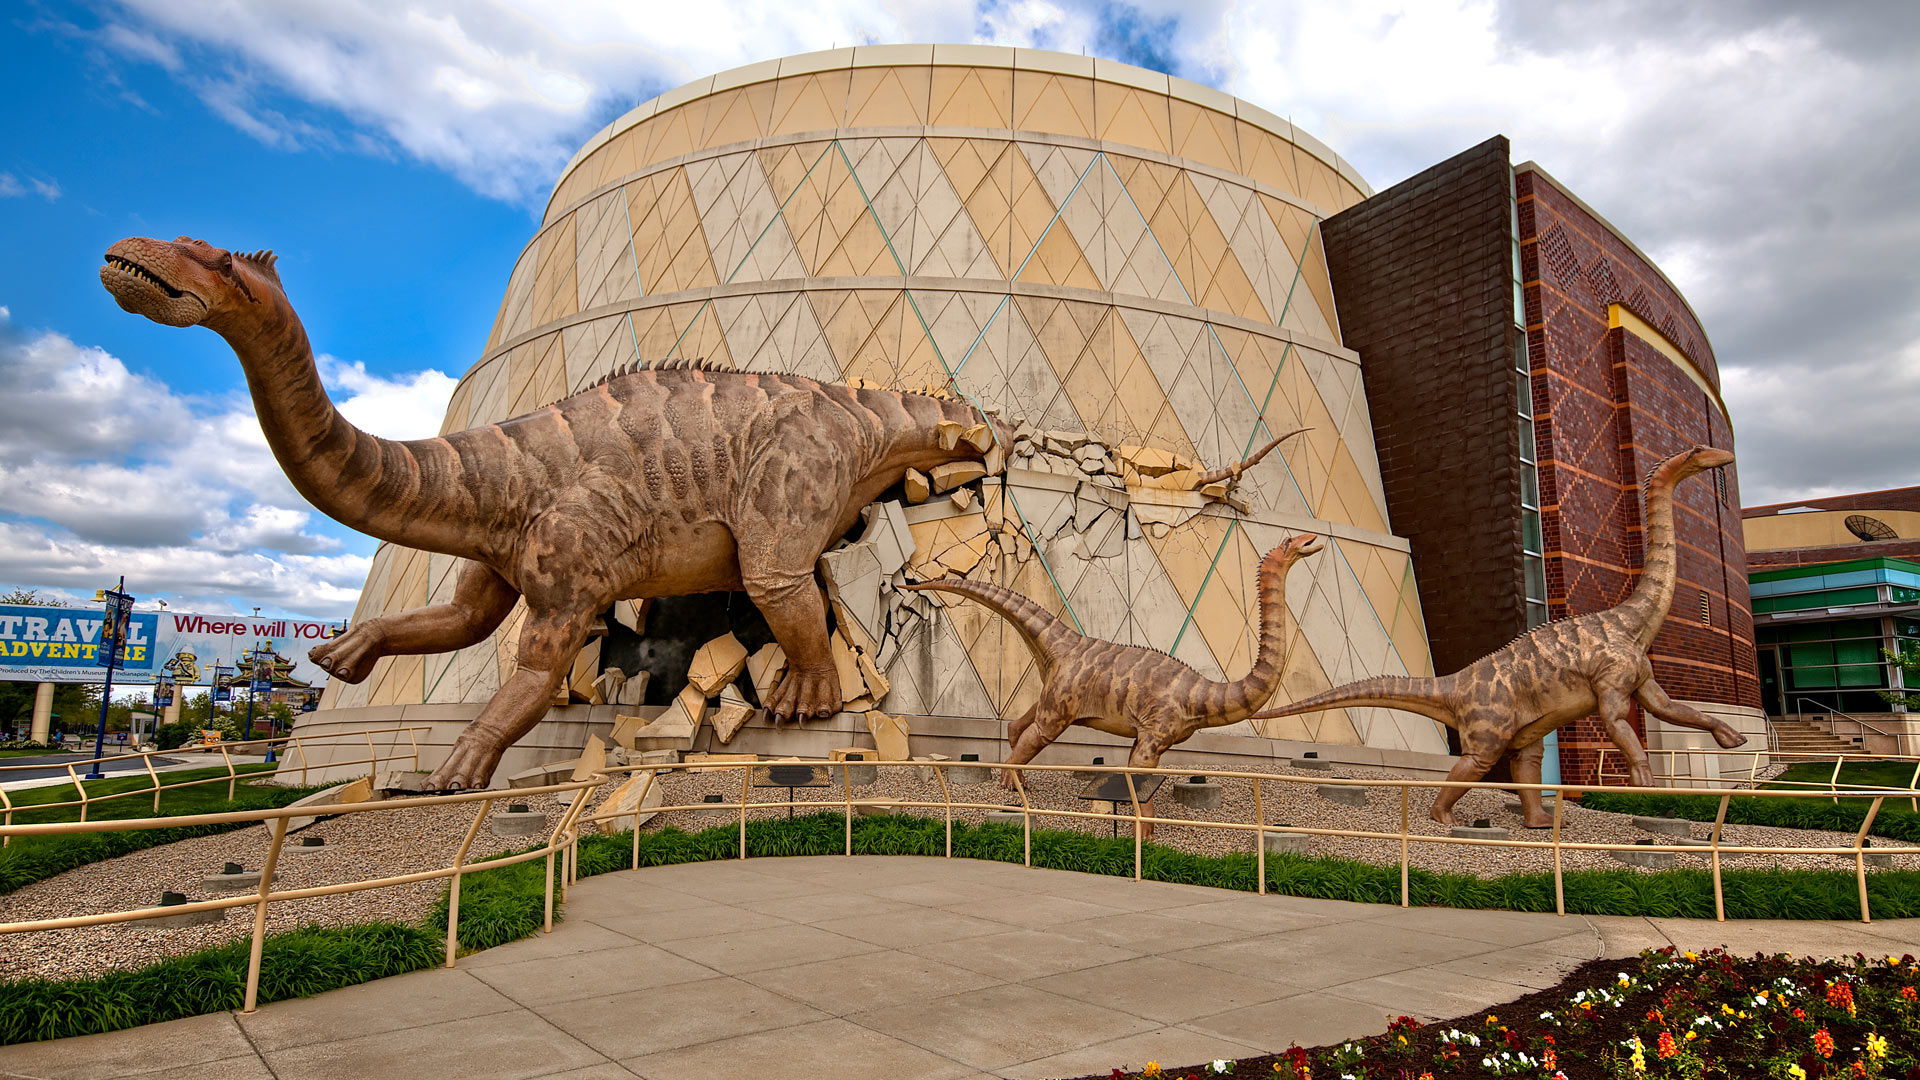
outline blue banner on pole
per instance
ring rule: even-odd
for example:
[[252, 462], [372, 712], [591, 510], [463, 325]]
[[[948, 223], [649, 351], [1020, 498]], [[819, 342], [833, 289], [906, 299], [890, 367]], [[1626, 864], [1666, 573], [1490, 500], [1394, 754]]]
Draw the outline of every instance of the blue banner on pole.
[[212, 702], [230, 702], [232, 698], [232, 687], [235, 671], [233, 667], [222, 665], [217, 665], [213, 668]]

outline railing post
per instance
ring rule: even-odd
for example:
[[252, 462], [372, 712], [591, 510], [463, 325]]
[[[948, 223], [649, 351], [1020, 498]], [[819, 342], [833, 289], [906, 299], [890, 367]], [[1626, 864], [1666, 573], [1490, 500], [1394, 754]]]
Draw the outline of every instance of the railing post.
[[545, 858], [545, 887], [543, 933], [551, 935], [552, 929], [553, 903], [554, 899], [554, 854], [550, 849]]
[[1719, 804], [1710, 840], [1711, 848], [1712, 875], [1717, 921], [1724, 922], [1726, 917], [1722, 884], [1722, 868], [1720, 848], [1724, 824], [1730, 805], [1731, 793], [1724, 794]]
[[1257, 873], [1258, 875], [1257, 894], [1266, 895], [1266, 864], [1265, 819], [1261, 783], [1260, 779], [1256, 778], [1252, 781], [1255, 806], [1255, 819], [1258, 827], [1255, 832]]
[[845, 826], [845, 855], [850, 858], [852, 854], [851, 831], [851, 764], [847, 763], [847, 759], [843, 759], [843, 811]]
[[1837, 781], [1842, 769], [1846, 755], [1842, 754], [1836, 756], [1834, 769], [1829, 781], [1829, 788], [1834, 794], [1832, 801], [1834, 805], [1838, 804], [1837, 794], [1838, 786]]
[[1400, 906], [1404, 908], [1410, 907], [1409, 841], [1410, 819], [1410, 786], [1403, 782], [1400, 803], [1400, 886], [1401, 895]]
[[419, 748], [416, 728], [408, 727], [407, 730], [412, 748], [411, 757], [411, 763], [415, 772], [419, 770]]
[[378, 755], [372, 739], [372, 731], [363, 732], [369, 749], [368, 774], [370, 783], [377, 781], [378, 767]]
[[262, 868], [251, 941], [243, 1013], [251, 1013], [256, 1011], [266, 925], [268, 904], [278, 860], [286, 833], [288, 818], [283, 816], [274, 819], [271, 844]]
[[1855, 837], [1854, 850], [1862, 923], [1871, 923], [1864, 857], [1864, 841], [1884, 801], [1884, 796], [1875, 796]]
[[232, 762], [230, 753], [223, 740], [219, 747], [229, 774], [229, 786], [228, 801], [231, 802], [235, 799], [237, 778], [237, 773]]
[[[4, 807], [5, 816], [4, 823], [8, 826], [12, 825], [13, 804], [11, 802], [10, 797], [6, 795], [4, 787], [0, 787], [0, 807]], [[0, 847], [10, 846], [11, 834], [0, 839]]]
[[1556, 914], [1562, 917], [1566, 915], [1564, 896], [1563, 852], [1561, 845], [1563, 810], [1562, 804], [1567, 800], [1566, 791], [1557, 791], [1554, 803], [1552, 826], [1552, 833]]
[[740, 799], [739, 830], [739, 859], [744, 861], [747, 857], [747, 837], [746, 833], [747, 817], [747, 803], [750, 796], [751, 766], [741, 768], [742, 786]]
[[457, 851], [454, 862], [454, 873], [450, 881], [449, 904], [445, 949], [445, 968], [455, 968], [457, 945], [457, 928], [465, 858], [481, 824], [489, 814], [493, 799], [480, 801], [479, 807]]
[[1031, 869], [1031, 815], [1029, 802], [1025, 791], [1020, 767], [1010, 769], [1022, 805], [1023, 817], [1023, 865]]
[[75, 770], [73, 765], [69, 764], [65, 767], [73, 784], [78, 792], [80, 804], [79, 821], [85, 823], [88, 819], [88, 796], [85, 788]]
[[945, 857], [951, 859], [953, 851], [953, 815], [950, 790], [944, 769], [936, 762], [927, 766], [933, 769], [942, 791], [945, 819]]
[[1134, 774], [1131, 770], [1123, 774], [1127, 777], [1133, 820], [1134, 858], [1134, 880], [1139, 881], [1142, 877], [1142, 821]]
[[[1909, 790], [1920, 789], [1920, 764], [1916, 764], [1914, 774], [1910, 777], [1909, 786]], [[1920, 797], [1910, 797], [1911, 808], [1916, 812], [1920, 812]]]
[[142, 755], [142, 760], [148, 772], [154, 786], [153, 797], [153, 812], [157, 817], [160, 807], [161, 785], [157, 772], [153, 767], [151, 754]]

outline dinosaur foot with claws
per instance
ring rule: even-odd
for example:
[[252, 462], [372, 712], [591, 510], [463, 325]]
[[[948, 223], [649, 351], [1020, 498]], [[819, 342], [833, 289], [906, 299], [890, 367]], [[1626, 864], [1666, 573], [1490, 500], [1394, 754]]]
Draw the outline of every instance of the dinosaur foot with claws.
[[775, 723], [829, 718], [840, 711], [842, 703], [839, 678], [836, 670], [829, 665], [824, 671], [790, 668], [766, 703], [769, 715]]
[[379, 631], [373, 622], [357, 624], [343, 634], [314, 647], [309, 653], [309, 659], [332, 677], [351, 684], [360, 683], [369, 675], [374, 664], [383, 654]]

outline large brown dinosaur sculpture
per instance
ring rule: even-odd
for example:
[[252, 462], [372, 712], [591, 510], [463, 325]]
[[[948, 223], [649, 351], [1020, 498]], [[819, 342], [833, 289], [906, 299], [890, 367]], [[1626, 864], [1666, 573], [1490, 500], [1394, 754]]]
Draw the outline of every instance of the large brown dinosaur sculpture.
[[[1083, 636], [1037, 603], [1001, 585], [964, 579], [947, 579], [901, 586], [909, 590], [945, 591], [973, 599], [1008, 621], [1017, 630], [1039, 667], [1043, 685], [1038, 700], [1008, 728], [1009, 764], [1024, 764], [1075, 724], [1135, 740], [1128, 763], [1132, 767], [1156, 767], [1163, 753], [1203, 728], [1223, 726], [1245, 719], [1269, 699], [1281, 681], [1286, 617], [1285, 577], [1293, 564], [1321, 549], [1314, 534], [1299, 534], [1284, 541], [1264, 556], [1257, 575], [1261, 617], [1258, 655], [1245, 677], [1229, 682], [1213, 682], [1165, 652]], [[1012, 786], [1011, 772], [1002, 781]]]
[[[359, 431], [339, 414], [323, 390], [305, 331], [283, 292], [271, 254], [237, 255], [185, 237], [172, 242], [135, 237], [112, 245], [99, 275], [121, 307], [169, 326], [206, 325], [228, 341], [242, 364], [267, 442], [297, 490], [327, 515], [379, 539], [465, 558], [451, 602], [367, 620], [310, 653], [317, 665], [349, 683], [363, 680], [381, 656], [452, 651], [485, 641], [523, 596], [529, 612], [519, 639], [518, 665], [426, 783], [440, 791], [486, 786], [504, 750], [537, 724], [597, 616], [619, 599], [744, 589], [761, 609], [789, 659], [789, 671], [765, 704], [777, 719], [832, 715], [842, 704], [815, 567], [822, 551], [850, 528], [864, 507], [911, 469], [983, 456], [968, 438], [944, 450], [937, 432], [941, 420], [976, 426], [983, 418], [962, 401], [821, 383], [800, 377], [691, 370], [642, 370], [614, 378], [527, 415], [426, 440], [393, 442]], [[992, 435], [1007, 445], [1012, 432], [995, 420]]]
[[[1647, 754], [1627, 721], [1631, 703], [1668, 722], [1713, 733], [1722, 748], [1742, 745], [1746, 738], [1728, 724], [1671, 699], [1657, 683], [1645, 654], [1661, 627], [1674, 594], [1677, 561], [1672, 502], [1674, 486], [1694, 474], [1733, 463], [1731, 452], [1698, 445], [1658, 464], [1647, 477], [1645, 499], [1645, 560], [1639, 581], [1627, 599], [1615, 608], [1547, 623], [1452, 675], [1434, 678], [1380, 677], [1356, 681], [1262, 714], [1258, 718], [1293, 715], [1343, 707], [1385, 707], [1419, 713], [1453, 727], [1460, 734], [1461, 754], [1448, 779], [1475, 781], [1511, 752], [1516, 783], [1540, 784], [1546, 733], [1597, 712], [1610, 738], [1628, 759], [1632, 784], [1650, 787], [1652, 776]], [[1524, 790], [1521, 797], [1528, 827], [1551, 825], [1538, 790]], [[1430, 812], [1437, 822], [1452, 824], [1452, 808], [1466, 788], [1442, 788]]]

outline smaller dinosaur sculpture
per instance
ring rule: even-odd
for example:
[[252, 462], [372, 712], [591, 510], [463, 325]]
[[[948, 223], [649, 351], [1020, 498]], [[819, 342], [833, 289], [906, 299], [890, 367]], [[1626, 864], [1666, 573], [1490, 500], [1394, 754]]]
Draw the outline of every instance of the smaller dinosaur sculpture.
[[[1008, 621], [1021, 636], [1040, 668], [1043, 684], [1039, 700], [1009, 726], [1009, 764], [1024, 764], [1075, 724], [1135, 740], [1128, 763], [1132, 767], [1156, 767], [1164, 751], [1204, 728], [1224, 726], [1247, 718], [1270, 698], [1281, 682], [1286, 617], [1285, 578], [1293, 564], [1321, 549], [1314, 534], [1297, 534], [1267, 552], [1259, 567], [1260, 633], [1258, 654], [1246, 676], [1230, 682], [1213, 682], [1165, 652], [1083, 636], [1037, 603], [1003, 586], [960, 578], [905, 585], [904, 589], [945, 591], [973, 599]], [[1011, 788], [1010, 771], [1001, 778]]]
[[[1447, 778], [1456, 781], [1479, 781], [1501, 758], [1511, 753], [1516, 783], [1540, 784], [1546, 733], [1597, 712], [1610, 738], [1628, 759], [1632, 785], [1652, 786], [1649, 757], [1627, 721], [1632, 702], [1669, 723], [1711, 732], [1722, 747], [1735, 748], [1747, 740], [1730, 725], [1671, 699], [1654, 679], [1646, 653], [1665, 619], [1675, 590], [1677, 554], [1673, 522], [1673, 490], [1686, 477], [1733, 463], [1730, 451], [1697, 445], [1664, 460], [1651, 471], [1645, 485], [1646, 548], [1643, 570], [1629, 598], [1613, 608], [1547, 623], [1454, 674], [1434, 678], [1380, 677], [1354, 681], [1254, 718], [1286, 716], [1344, 707], [1385, 707], [1419, 713], [1454, 728], [1460, 734], [1461, 756]], [[1537, 789], [1520, 792], [1528, 828], [1552, 825]], [[1453, 824], [1452, 808], [1467, 788], [1445, 788], [1437, 796], [1430, 815], [1441, 824]]]

